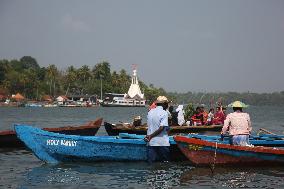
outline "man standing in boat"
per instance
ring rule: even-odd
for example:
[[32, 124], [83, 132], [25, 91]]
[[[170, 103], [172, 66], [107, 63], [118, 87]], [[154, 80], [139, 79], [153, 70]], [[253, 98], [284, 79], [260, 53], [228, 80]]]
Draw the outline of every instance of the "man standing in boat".
[[224, 125], [222, 129], [221, 136], [223, 136], [228, 130], [230, 137], [230, 143], [234, 145], [239, 145], [244, 146], [249, 145], [249, 136], [252, 130], [250, 118], [249, 114], [242, 111], [243, 107], [244, 108], [248, 106], [239, 101], [236, 101], [229, 105], [229, 106], [233, 107], [233, 113], [228, 114], [224, 122]]
[[168, 132], [169, 128], [168, 121], [168, 114], [166, 110], [167, 110], [168, 106], [168, 99], [164, 96], [159, 96], [156, 101], [156, 103], [157, 107], [149, 111], [147, 117], [147, 121], [148, 127], [147, 134], [144, 140], [148, 142], [147, 157], [149, 163], [151, 163], [155, 161], [169, 161], [170, 157], [169, 148], [170, 146]]

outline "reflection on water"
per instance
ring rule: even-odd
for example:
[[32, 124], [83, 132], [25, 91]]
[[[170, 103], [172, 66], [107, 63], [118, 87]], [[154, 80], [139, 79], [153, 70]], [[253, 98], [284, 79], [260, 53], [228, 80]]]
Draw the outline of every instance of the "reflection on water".
[[271, 168], [265, 167], [242, 167], [238, 168], [226, 167], [219, 168], [215, 168], [213, 174], [210, 168], [194, 168], [187, 171], [183, 173], [180, 180], [182, 185], [185, 185], [199, 187], [201, 186], [205, 188], [218, 188], [222, 187], [231, 188], [283, 188], [284, 186], [283, 180], [284, 176], [284, 167], [275, 167]]
[[170, 163], [156, 163], [151, 165], [141, 162], [100, 162], [96, 163], [90, 163], [68, 164], [52, 165], [42, 164], [31, 169], [25, 174], [25, 178], [17, 185], [21, 188], [104, 188], [189, 188], [283, 188], [284, 167], [276, 168], [257, 168], [253, 167], [231, 168], [221, 167], [223, 168], [215, 168], [213, 174], [210, 168], [202, 167], [192, 167], [188, 162]]
[[[267, 167], [255, 168], [244, 167], [234, 168], [214, 168], [214, 175], [209, 168], [198, 168], [194, 167], [187, 162], [171, 163], [162, 164], [158, 163], [150, 165], [146, 163], [140, 162], [135, 163], [131, 162], [118, 163], [112, 162], [62, 164], [54, 166], [45, 164], [39, 160], [27, 150], [0, 149], [0, 188], [90, 188], [198, 188], [284, 188], [283, 182], [284, 174], [284, 167], [275, 167], [271, 168]], [[146, 121], [147, 108], [105, 108], [101, 107], [95, 108], [62, 108], [47, 109], [43, 108], [36, 109], [28, 108], [6, 108], [0, 107], [0, 130], [10, 129], [14, 123], [24, 123], [37, 125], [39, 127], [57, 127], [65, 125], [78, 125], [94, 119], [98, 117], [103, 117], [105, 121], [116, 123], [120, 121], [127, 122], [131, 122], [135, 115], [141, 115], [143, 118], [143, 122]], [[251, 107], [246, 110], [250, 112], [254, 130], [256, 131], [260, 128], [265, 128], [276, 133], [283, 133], [284, 113], [284, 107]], [[107, 135], [103, 127], [101, 127], [97, 135]]]
[[193, 168], [187, 164], [181, 163], [177, 164], [165, 163], [156, 163], [151, 165], [142, 162], [136, 163], [130, 162], [126, 163], [112, 162], [101, 162], [99, 163], [82, 163], [74, 165], [75, 164], [62, 164], [53, 166], [44, 164], [32, 169], [28, 172], [24, 181], [21, 185], [22, 188], [39, 187], [56, 187], [71, 186], [68, 188], [77, 188], [80, 184], [80, 188], [84, 187], [88, 188], [92, 187], [101, 188], [142, 188], [140, 187], [149, 188], [170, 188], [180, 186], [180, 179], [183, 172]]

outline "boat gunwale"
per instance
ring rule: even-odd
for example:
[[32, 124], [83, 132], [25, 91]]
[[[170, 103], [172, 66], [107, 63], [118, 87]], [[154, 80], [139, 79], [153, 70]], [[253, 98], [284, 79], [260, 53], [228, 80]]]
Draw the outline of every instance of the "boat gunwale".
[[216, 148], [216, 143], [217, 143], [217, 148], [222, 149], [240, 151], [253, 152], [262, 153], [273, 154], [284, 155], [284, 149], [277, 148], [273, 147], [255, 146], [243, 146], [226, 144], [218, 143], [219, 142], [212, 142], [200, 139], [184, 137], [185, 136], [176, 136], [178, 135], [174, 136], [174, 140], [179, 144], [179, 142], [183, 142], [188, 144], [199, 145], [209, 147]]
[[73, 135], [69, 135], [57, 133], [55, 133], [43, 130], [39, 128], [34, 127], [29, 125], [15, 125], [15, 131], [17, 126], [20, 130], [21, 129], [24, 127], [28, 127], [28, 128], [34, 135], [48, 137], [53, 138], [57, 138], [63, 140], [63, 139], [68, 140], [87, 141], [97, 142], [112, 143], [119, 143], [138, 144], [145, 144], [146, 146], [146, 142], [142, 139], [130, 139], [120, 138], [116, 136], [87, 136]]
[[[52, 132], [59, 131], [64, 131], [64, 130], [68, 131], [75, 130], [79, 130], [95, 128], [100, 128], [101, 124], [102, 124], [103, 118], [97, 118], [96, 120], [87, 122], [83, 125], [65, 126], [53, 128], [46, 127], [48, 128], [42, 128], [43, 130]], [[3, 135], [14, 135], [16, 134], [15, 130], [3, 130], [5, 131], [0, 131], [0, 136]], [[14, 124], [19, 126], [23, 125], [27, 125], [25, 124]]]
[[[146, 123], [142, 125], [138, 126], [134, 126], [133, 124], [125, 124], [127, 125], [119, 124], [113, 124], [108, 122], [104, 122], [104, 127], [107, 124], [113, 128], [111, 129], [118, 130], [147, 130], [147, 125]], [[224, 126], [222, 125], [212, 125], [192, 126], [181, 126], [176, 125], [172, 126], [168, 126], [170, 127], [170, 130], [177, 130], [194, 129], [208, 129], [217, 128], [221, 128]]]

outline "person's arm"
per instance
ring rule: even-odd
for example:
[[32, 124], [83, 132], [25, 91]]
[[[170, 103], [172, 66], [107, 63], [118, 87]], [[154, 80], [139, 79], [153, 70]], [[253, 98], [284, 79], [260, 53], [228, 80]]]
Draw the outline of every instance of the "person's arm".
[[168, 115], [165, 111], [165, 115], [164, 113], [161, 118], [160, 125], [159, 129], [157, 130], [153, 133], [149, 135], [146, 135], [145, 139], [144, 140], [148, 142], [153, 138], [160, 134], [165, 128], [166, 127], [168, 127]]
[[164, 126], [160, 126], [158, 130], [157, 130], [153, 133], [150, 135], [146, 135], [145, 140], [146, 141], [148, 142], [153, 138], [158, 135], [164, 130]]
[[252, 130], [251, 122], [249, 114], [247, 114], [248, 116], [247, 120], [248, 122], [248, 130], [250, 134]]
[[230, 121], [229, 117], [227, 115], [227, 117], [224, 122], [223, 129], [222, 127], [221, 135], [223, 135], [227, 132], [229, 127]]

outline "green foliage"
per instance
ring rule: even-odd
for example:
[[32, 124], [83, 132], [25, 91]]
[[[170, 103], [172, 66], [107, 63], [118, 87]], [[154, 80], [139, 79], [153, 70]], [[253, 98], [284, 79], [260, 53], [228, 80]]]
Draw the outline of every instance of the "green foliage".
[[185, 107], [184, 112], [185, 110], [185, 119], [188, 120], [192, 117], [195, 112], [194, 105], [191, 103], [190, 103]]
[[[1, 88], [11, 94], [14, 94], [20, 92], [26, 97], [32, 99], [40, 99], [40, 97], [47, 94], [55, 97], [62, 94], [75, 94], [79, 95], [84, 94], [95, 94], [100, 95], [100, 88], [102, 82], [103, 94], [108, 92], [121, 93], [127, 93], [128, 90], [131, 83], [131, 76], [127, 74], [126, 70], [123, 69], [118, 72], [114, 71], [111, 74], [109, 62], [104, 61], [99, 63], [94, 66], [92, 71], [86, 64], [79, 68], [72, 66], [68, 67], [66, 71], [62, 72], [54, 65], [50, 65], [47, 67], [40, 67], [35, 59], [29, 56], [25, 56], [18, 60], [0, 60], [0, 90]], [[155, 100], [160, 95], [166, 95], [165, 89], [160, 88], [156, 88], [152, 85], [150, 88], [140, 80], [141, 90], [145, 93], [145, 97], [151, 101]]]
[[196, 93], [192, 92], [182, 93], [167, 93], [170, 95], [175, 97], [176, 101], [176, 103], [183, 104], [193, 103], [194, 104], [204, 104], [208, 106], [206, 107], [211, 107], [216, 106], [216, 102], [220, 102], [224, 105], [227, 105], [232, 102], [238, 100], [239, 100], [249, 105], [284, 105], [284, 95], [283, 90], [282, 92], [266, 93], [258, 94], [260, 93], [253, 93], [249, 92], [241, 93], [234, 92], [220, 93]]
[[110, 64], [108, 62], [104, 61], [95, 65], [92, 71], [95, 79], [99, 79], [98, 80], [102, 78], [105, 80], [110, 80], [111, 76], [110, 68]]
[[[40, 99], [42, 95], [49, 95], [54, 96], [65, 94], [95, 94], [100, 95], [100, 88], [102, 82], [103, 90], [103, 94], [108, 92], [121, 93], [127, 93], [128, 90], [131, 83], [131, 76], [123, 69], [119, 71], [111, 71], [109, 62], [104, 61], [97, 64], [91, 69], [86, 65], [79, 68], [76, 68], [72, 66], [68, 67], [66, 71], [61, 71], [54, 65], [50, 65], [47, 67], [40, 67], [35, 58], [29, 56], [25, 56], [18, 60], [14, 59], [9, 61], [4, 59], [0, 61], [0, 91], [4, 91], [9, 94], [21, 93], [26, 97], [32, 99]], [[141, 89], [149, 103], [155, 101], [158, 96], [162, 95], [167, 96], [169, 100], [176, 104], [186, 104], [191, 103], [186, 107], [186, 111], [190, 116], [194, 110], [192, 110], [194, 104], [206, 104], [208, 108], [215, 106], [216, 102], [220, 102], [225, 105], [226, 105], [236, 100], [240, 100], [249, 105], [284, 105], [284, 91], [271, 93], [265, 93], [261, 94], [248, 92], [244, 93], [231, 92], [223, 93], [197, 93], [193, 92], [181, 93], [168, 93], [162, 88], [158, 88], [151, 84], [149, 86], [139, 79], [139, 82]]]

